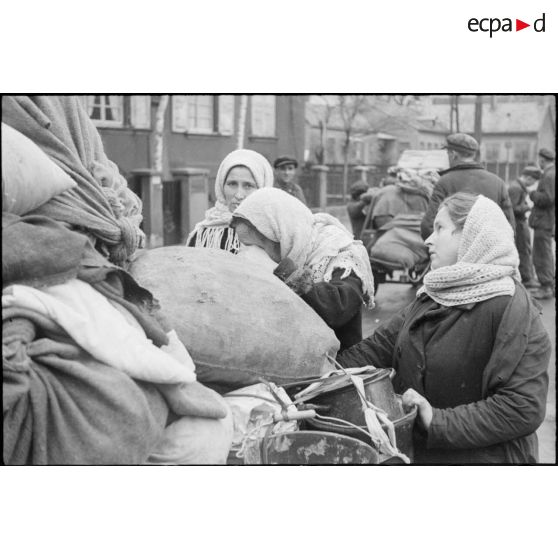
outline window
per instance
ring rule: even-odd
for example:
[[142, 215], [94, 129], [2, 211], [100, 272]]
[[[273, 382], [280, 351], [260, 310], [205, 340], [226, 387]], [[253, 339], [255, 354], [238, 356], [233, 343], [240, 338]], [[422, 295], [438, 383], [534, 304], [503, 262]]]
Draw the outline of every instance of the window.
[[530, 158], [530, 142], [517, 142], [514, 147], [514, 157], [516, 162], [522, 162], [526, 163]]
[[123, 114], [123, 95], [88, 95], [86, 101], [86, 106], [88, 114], [97, 125], [105, 127], [122, 127], [124, 123]]
[[213, 134], [218, 132], [224, 135], [232, 135], [234, 131], [234, 95], [172, 95], [172, 131], [204, 134]]
[[326, 147], [326, 157], [325, 161], [327, 161], [327, 163], [332, 163], [336, 162], [336, 145], [335, 138], [327, 138]]
[[495, 142], [489, 142], [485, 144], [485, 157], [486, 161], [490, 161], [492, 162], [499, 161], [500, 157], [500, 144]]
[[232, 135], [234, 132], [234, 95], [218, 95], [218, 104], [217, 108], [218, 112], [218, 123], [219, 121], [218, 129], [220, 134], [225, 135]]
[[130, 98], [130, 123], [133, 128], [140, 129], [151, 129], [151, 95], [132, 95]]
[[188, 98], [188, 131], [193, 132], [212, 133], [214, 130], [214, 96], [208, 95], [195, 95]]
[[274, 137], [276, 124], [276, 99], [274, 95], [255, 95], [251, 97], [251, 131], [252, 135], [262, 137]]

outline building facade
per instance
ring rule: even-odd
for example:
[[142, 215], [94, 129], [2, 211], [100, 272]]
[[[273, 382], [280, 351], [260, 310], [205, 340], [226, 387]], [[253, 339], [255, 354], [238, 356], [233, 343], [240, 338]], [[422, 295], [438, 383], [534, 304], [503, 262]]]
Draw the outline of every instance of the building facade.
[[[305, 96], [292, 95], [170, 95], [168, 106], [164, 116], [163, 137], [163, 191], [165, 244], [181, 242], [197, 221], [202, 219], [205, 209], [214, 203], [213, 184], [219, 164], [228, 153], [239, 147], [258, 151], [272, 163], [276, 157], [284, 155], [292, 156], [302, 161], [304, 146], [304, 122]], [[88, 113], [99, 129], [107, 154], [118, 166], [121, 172], [128, 180], [130, 187], [140, 193], [139, 182], [153, 167], [154, 126], [160, 95], [89, 95], [82, 98]], [[204, 176], [205, 200], [201, 203], [198, 194], [195, 203], [181, 198], [194, 195], [194, 190], [180, 186], [179, 182], [184, 180], [184, 172], [191, 172]], [[189, 207], [188, 216], [180, 215], [181, 208]], [[150, 220], [149, 214], [143, 217]]]

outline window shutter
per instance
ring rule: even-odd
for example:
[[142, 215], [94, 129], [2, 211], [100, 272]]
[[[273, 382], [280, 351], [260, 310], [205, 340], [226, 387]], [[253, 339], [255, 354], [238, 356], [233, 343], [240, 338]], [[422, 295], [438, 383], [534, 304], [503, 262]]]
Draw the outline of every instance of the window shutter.
[[219, 120], [218, 125], [218, 132], [224, 135], [232, 135], [234, 131], [234, 95], [218, 95], [218, 116]]
[[172, 132], [186, 132], [188, 129], [188, 95], [172, 95]]

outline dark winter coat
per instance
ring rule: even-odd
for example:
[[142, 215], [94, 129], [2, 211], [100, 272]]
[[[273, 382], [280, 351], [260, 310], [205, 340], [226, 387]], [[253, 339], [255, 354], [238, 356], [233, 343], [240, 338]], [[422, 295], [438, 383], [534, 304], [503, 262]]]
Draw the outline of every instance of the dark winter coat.
[[282, 184], [275, 180], [274, 187], [275, 187], [284, 191], [288, 193], [293, 196], [306, 205], [307, 205], [306, 199], [304, 193], [302, 189], [298, 184], [294, 183], [288, 184], [289, 185]]
[[364, 211], [367, 204], [364, 200], [352, 200], [347, 203], [347, 210], [349, 217], [352, 229], [353, 234], [355, 239], [359, 239], [361, 235], [362, 230], [366, 217]]
[[341, 280], [342, 270], [334, 270], [330, 281], [317, 283], [305, 294], [301, 298], [313, 308], [316, 312], [334, 331], [341, 344], [340, 350], [346, 349], [362, 340], [362, 313], [363, 299], [362, 282], [353, 274]]
[[508, 192], [516, 221], [524, 221], [526, 218], [526, 213], [530, 208], [526, 201], [528, 193], [525, 187], [518, 178], [510, 184]]
[[394, 367], [397, 373], [393, 383], [398, 393], [411, 387], [426, 397], [433, 407], [433, 420], [426, 434], [415, 428], [415, 456], [418, 463], [534, 463], [538, 458], [536, 431], [544, 419], [548, 384], [547, 369], [551, 352], [551, 342], [537, 311], [523, 287], [517, 283], [514, 297], [496, 297], [480, 303], [451, 307], [441, 306], [424, 294], [379, 328], [367, 339], [338, 355], [338, 360], [344, 367], [358, 367], [370, 364], [380, 367]]
[[440, 173], [440, 178], [435, 187], [421, 225], [421, 234], [424, 240], [432, 233], [434, 220], [441, 202], [446, 198], [457, 192], [465, 191], [477, 194], [481, 194], [496, 202], [503, 211], [515, 231], [515, 222], [512, 207], [505, 183], [496, 175], [488, 171], [479, 163], [461, 163]]
[[529, 220], [529, 224], [532, 228], [553, 230], [555, 225], [555, 164], [546, 167], [540, 180], [536, 191], [531, 192], [530, 196], [534, 205]]

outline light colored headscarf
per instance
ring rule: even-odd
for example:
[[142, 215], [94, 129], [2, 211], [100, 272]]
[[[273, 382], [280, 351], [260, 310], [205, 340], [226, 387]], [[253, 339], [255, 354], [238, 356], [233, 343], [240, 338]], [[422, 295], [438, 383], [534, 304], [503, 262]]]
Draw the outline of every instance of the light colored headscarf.
[[520, 280], [519, 269], [519, 257], [515, 244], [513, 230], [499, 206], [487, 197], [479, 195], [466, 219], [458, 249], [458, 261], [450, 266], [445, 266], [429, 272], [425, 275], [423, 287], [417, 292], [417, 296], [424, 292], [439, 304], [450, 306], [480, 302], [498, 296], [507, 295], [512, 297], [516, 289], [513, 279]]
[[216, 200], [215, 206], [206, 211], [204, 220], [196, 224], [195, 228], [189, 236], [186, 245], [196, 233], [196, 246], [220, 248], [224, 229], [229, 226], [232, 216], [226, 203], [224, 189], [225, 181], [231, 169], [237, 166], [243, 166], [248, 168], [252, 174], [258, 188], [272, 188], [274, 180], [274, 175], [272, 167], [265, 157], [253, 150], [239, 149], [228, 154], [221, 163], [217, 172], [214, 189]]
[[352, 235], [337, 218], [325, 213], [313, 214], [304, 204], [294, 197], [279, 189], [261, 189], [252, 194], [241, 203], [233, 215], [247, 220], [262, 234], [269, 239], [280, 244], [281, 258], [290, 258], [299, 269], [310, 272], [313, 282], [330, 281], [334, 269], [344, 269], [343, 279], [353, 271], [362, 282], [363, 292], [367, 298], [369, 307], [374, 307], [374, 283], [368, 255], [361, 241], [355, 241]]

